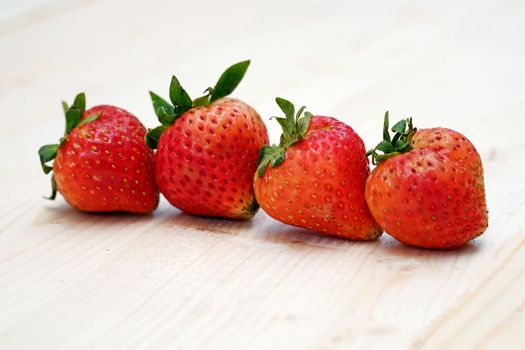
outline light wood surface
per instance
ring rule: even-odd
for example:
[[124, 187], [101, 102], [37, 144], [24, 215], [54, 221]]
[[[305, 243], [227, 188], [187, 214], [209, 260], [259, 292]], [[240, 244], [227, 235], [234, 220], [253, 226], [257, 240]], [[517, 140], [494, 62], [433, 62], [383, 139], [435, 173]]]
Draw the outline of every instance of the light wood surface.
[[[0, 21], [0, 148], [2, 152], [0, 179], [0, 349], [501, 349], [525, 349], [525, 185], [523, 179], [525, 112], [525, 2], [521, 1], [296, 1], [127, 1], [43, 1], [29, 11], [14, 11], [8, 1], [0, 6], [17, 14]], [[251, 57], [252, 65], [235, 95], [255, 107], [268, 123], [272, 141], [278, 140], [277, 124], [267, 119], [278, 111], [273, 99], [278, 95], [307, 106], [314, 113], [335, 116], [350, 124], [364, 139], [368, 148], [379, 140], [383, 112], [388, 108], [394, 120], [411, 115], [420, 127], [445, 126], [463, 132], [477, 146], [484, 163], [490, 220], [488, 232], [461, 250], [439, 252], [408, 248], [385, 235], [374, 243], [359, 243], [324, 237], [280, 224], [261, 212], [250, 222], [233, 222], [192, 217], [179, 212], [164, 201], [153, 215], [88, 215], [69, 208], [61, 198], [52, 203], [41, 198], [49, 192], [49, 178], [41, 174], [36, 153], [38, 146], [57, 140], [64, 126], [59, 102], [85, 90], [89, 105], [112, 103], [137, 114], [148, 127], [157, 124], [146, 92], [150, 89], [166, 95], [171, 74], [176, 73], [192, 96], [214, 83], [221, 71], [231, 63]]]

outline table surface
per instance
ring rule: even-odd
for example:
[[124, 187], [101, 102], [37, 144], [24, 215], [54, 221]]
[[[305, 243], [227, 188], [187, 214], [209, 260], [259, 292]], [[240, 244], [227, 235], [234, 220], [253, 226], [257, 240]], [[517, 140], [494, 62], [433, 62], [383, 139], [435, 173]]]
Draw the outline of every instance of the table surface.
[[[198, 1], [100, 1], [32, 0], [28, 10], [14, 12], [0, 21], [0, 104], [1, 116], [0, 284], [0, 349], [321, 349], [525, 349], [525, 186], [523, 180], [525, 109], [525, 1], [414, 2], [410, 1]], [[278, 111], [273, 98], [280, 95], [307, 106], [314, 113], [335, 116], [351, 125], [370, 147], [380, 138], [383, 112], [389, 108], [393, 120], [412, 115], [419, 127], [446, 126], [462, 132], [476, 145], [484, 163], [490, 220], [488, 232], [459, 251], [431, 251], [404, 247], [385, 234], [376, 242], [360, 243], [325, 237], [278, 223], [261, 211], [249, 222], [235, 222], [189, 216], [168, 205], [164, 199], [153, 215], [87, 214], [73, 210], [60, 198], [52, 203], [41, 198], [49, 193], [49, 179], [40, 172], [36, 148], [57, 139], [64, 128], [60, 100], [71, 100], [78, 91], [86, 91], [89, 106], [106, 103], [124, 107], [140, 117], [147, 126], [157, 125], [147, 93], [150, 89], [166, 95], [171, 74], [176, 73], [188, 91], [195, 96], [215, 81], [225, 66], [248, 57], [253, 63], [235, 95], [253, 105], [268, 123], [272, 141], [278, 140], [277, 123], [268, 119]]]

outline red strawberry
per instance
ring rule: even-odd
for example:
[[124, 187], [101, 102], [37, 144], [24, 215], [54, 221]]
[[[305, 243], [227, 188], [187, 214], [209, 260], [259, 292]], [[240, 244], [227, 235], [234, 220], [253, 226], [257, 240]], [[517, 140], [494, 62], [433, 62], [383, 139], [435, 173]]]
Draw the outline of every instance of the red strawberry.
[[365, 182], [370, 172], [363, 142], [351, 127], [333, 118], [322, 116], [313, 116], [307, 111], [302, 118], [303, 106], [295, 115], [295, 107], [288, 101], [277, 97], [276, 101], [285, 114], [287, 118], [276, 118], [283, 130], [279, 146], [264, 147], [261, 154], [260, 163], [254, 182], [254, 186], [257, 199], [262, 208], [272, 217], [284, 223], [317, 231], [317, 232], [357, 240], [372, 240], [381, 236], [381, 231], [369, 212], [364, 197]]
[[[159, 195], [154, 182], [153, 171], [153, 153], [147, 146], [144, 140], [146, 130], [137, 118], [128, 112], [117, 107], [105, 105], [97, 106], [85, 111], [85, 96], [82, 92], [76, 96], [74, 103], [70, 108], [63, 102], [66, 118], [66, 132], [59, 144], [44, 145], [39, 151], [42, 168], [46, 174], [53, 171], [52, 182], [53, 191], [49, 199], [54, 199], [58, 190], [70, 205], [80, 210], [95, 212], [122, 211], [145, 213], [153, 211], [157, 207]], [[45, 164], [54, 159], [52, 167]]]
[[156, 114], [163, 125], [148, 132], [148, 144], [153, 148], [157, 148], [155, 174], [156, 181], [161, 192], [172, 205], [186, 212], [198, 215], [223, 217], [233, 219], [249, 219], [256, 213], [259, 207], [255, 199], [253, 188], [253, 179], [261, 147], [269, 143], [267, 130], [262, 120], [255, 110], [240, 100], [224, 97], [235, 89], [247, 70], [250, 61], [244, 61], [230, 67], [222, 75], [214, 88], [208, 88], [205, 95], [193, 101], [173, 75], [170, 90], [171, 105], [155, 94], [150, 92]]
[[366, 190], [366, 199], [373, 216], [385, 231], [401, 242], [418, 247], [444, 249], [458, 247], [482, 234], [488, 226], [488, 220], [485, 196], [482, 164], [479, 154], [467, 138], [458, 132], [444, 128], [437, 128], [418, 130], [413, 128], [411, 119], [403, 120], [396, 124], [392, 129], [396, 134], [391, 138], [388, 131], [388, 112], [386, 113], [384, 127], [384, 140], [375, 148], [369, 152], [376, 167], [367, 181]]

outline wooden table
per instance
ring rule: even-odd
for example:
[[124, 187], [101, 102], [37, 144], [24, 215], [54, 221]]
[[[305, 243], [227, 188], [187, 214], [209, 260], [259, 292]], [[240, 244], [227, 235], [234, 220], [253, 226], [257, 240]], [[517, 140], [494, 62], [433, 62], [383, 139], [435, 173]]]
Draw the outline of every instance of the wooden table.
[[[46, 0], [34, 8], [0, 21], [1, 184], [0, 253], [0, 349], [525, 349], [525, 187], [524, 183], [525, 77], [525, 1], [398, 2], [316, 1], [146, 1]], [[412, 115], [419, 127], [446, 126], [465, 133], [476, 145], [484, 162], [490, 225], [486, 234], [460, 250], [441, 252], [408, 248], [385, 235], [375, 242], [359, 243], [324, 237], [278, 223], [261, 211], [248, 223], [191, 217], [163, 202], [152, 216], [83, 214], [68, 207], [61, 198], [52, 203], [41, 198], [49, 192], [49, 179], [40, 172], [36, 151], [39, 146], [57, 140], [64, 126], [59, 102], [85, 90], [90, 106], [103, 103], [119, 105], [137, 114], [147, 126], [157, 125], [147, 92], [151, 89], [166, 96], [171, 74], [175, 73], [194, 96], [213, 83], [227, 65], [251, 57], [252, 65], [235, 95], [253, 105], [268, 123], [272, 141], [278, 141], [277, 123], [267, 118], [279, 112], [273, 98], [278, 95], [307, 106], [314, 113], [335, 116], [352, 125], [370, 147], [381, 137], [382, 114], [389, 108], [393, 120]]]

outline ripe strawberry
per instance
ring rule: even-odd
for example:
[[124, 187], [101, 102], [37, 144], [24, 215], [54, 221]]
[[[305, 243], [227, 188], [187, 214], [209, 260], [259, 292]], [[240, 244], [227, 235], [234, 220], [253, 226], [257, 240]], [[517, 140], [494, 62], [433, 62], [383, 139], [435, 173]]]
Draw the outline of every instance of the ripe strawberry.
[[[66, 131], [59, 144], [45, 145], [38, 150], [44, 174], [53, 171], [52, 182], [52, 193], [49, 199], [55, 199], [57, 189], [70, 205], [80, 210], [93, 212], [126, 211], [140, 213], [152, 212], [157, 206], [159, 196], [154, 182], [153, 171], [153, 153], [147, 146], [144, 140], [146, 130], [136, 117], [124, 110], [114, 106], [100, 105], [85, 111], [85, 95], [81, 93], [76, 96], [73, 106], [69, 107], [63, 102], [66, 119]], [[50, 166], [46, 164], [54, 159], [54, 164]]]
[[152, 148], [157, 148], [155, 159], [155, 177], [161, 192], [172, 205], [186, 212], [198, 215], [222, 217], [233, 219], [249, 219], [256, 213], [259, 207], [255, 199], [253, 188], [253, 179], [261, 147], [268, 144], [268, 133], [263, 121], [254, 109], [240, 100], [224, 97], [232, 92], [240, 82], [248, 67], [250, 61], [244, 61], [231, 66], [222, 74], [214, 88], [208, 88], [205, 95], [192, 101], [175, 76], [171, 77], [170, 94], [172, 105], [150, 91], [155, 111], [162, 125], [149, 131], [147, 137], [148, 145]]
[[257, 199], [263, 209], [272, 217], [284, 223], [317, 231], [317, 232], [356, 240], [372, 240], [381, 236], [381, 231], [369, 212], [364, 197], [365, 182], [370, 172], [363, 142], [351, 127], [333, 118], [322, 116], [313, 116], [307, 112], [301, 117], [304, 106], [295, 115], [295, 107], [288, 101], [277, 97], [276, 101], [287, 118], [276, 118], [283, 130], [279, 146], [266, 146], [262, 149], [258, 171], [254, 180], [254, 186]]
[[485, 196], [482, 164], [479, 154], [467, 138], [458, 132], [444, 128], [436, 128], [417, 130], [413, 128], [411, 119], [403, 120], [394, 125], [392, 129], [396, 134], [391, 139], [388, 129], [388, 111], [384, 123], [384, 139], [377, 147], [370, 151], [373, 163], [377, 165], [367, 181], [366, 190], [366, 200], [374, 218], [385, 231], [403, 243], [418, 247], [444, 249], [458, 247], [482, 234], [488, 226], [487, 210]]

